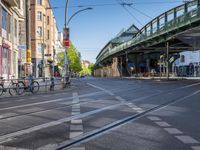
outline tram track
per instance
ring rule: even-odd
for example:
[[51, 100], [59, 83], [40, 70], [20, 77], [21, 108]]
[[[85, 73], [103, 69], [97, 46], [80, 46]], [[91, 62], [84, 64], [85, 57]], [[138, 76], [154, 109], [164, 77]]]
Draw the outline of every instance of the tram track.
[[[58, 149], [60, 148], [68, 148], [87, 140], [93, 138], [118, 127], [127, 123], [138, 119], [144, 116], [149, 113], [163, 108], [173, 104], [190, 97], [199, 93], [200, 91], [196, 91], [191, 94], [182, 98], [177, 98], [166, 102], [162, 104], [144, 111], [144, 112], [132, 115], [125, 118], [117, 121], [111, 124], [109, 124], [101, 128], [88, 133], [85, 133], [83, 136], [76, 139], [72, 141], [66, 141], [68, 142], [64, 144], [64, 147], [62, 146], [58, 147]], [[102, 112], [108, 109], [115, 108], [116, 108], [125, 104], [126, 103], [122, 103], [118, 104], [112, 105], [108, 107], [103, 107], [103, 108], [92, 111], [87, 112], [82, 114], [69, 117], [54, 121], [24, 129], [16, 131], [16, 132], [5, 134], [1, 136], [0, 137], [0, 141], [11, 138], [15, 137], [32, 132], [36, 131], [53, 126], [58, 125], [62, 123], [67, 122], [74, 119], [77, 119], [89, 116], [97, 113]], [[178, 90], [192, 87], [200, 84], [200, 82], [193, 84], [182, 87], [177, 88], [166, 91], [167, 93], [168, 95], [171, 90], [171, 92], [175, 92]], [[79, 98], [82, 97], [86, 97], [89, 95], [91, 96], [96, 94], [92, 93], [89, 93], [91, 94], [80, 95]], [[133, 99], [133, 102], [138, 99], [142, 101], [142, 97], [137, 98]], [[98, 91], [100, 92], [95, 92], [98, 93], [102, 93], [102, 91]], [[148, 97], [146, 96], [143, 98], [145, 99]], [[163, 93], [161, 92], [162, 93], [157, 93], [158, 95]], [[70, 107], [68, 106], [62, 106], [65, 107]], [[56, 108], [52, 108], [51, 110], [54, 109]], [[72, 106], [73, 104], [69, 105]], [[129, 102], [131, 101], [126, 101]]]
[[124, 125], [130, 123], [128, 122], [133, 122], [140, 118], [144, 117], [145, 116], [150, 113], [163, 109], [169, 106], [182, 101], [186, 100], [186, 99], [196, 95], [200, 93], [200, 90], [198, 90], [194, 92], [193, 93], [188, 95], [184, 97], [182, 97], [178, 99], [174, 99], [159, 105], [151, 108], [140, 113], [137, 113], [133, 115], [127, 117], [120, 120], [118, 120], [101, 128], [94, 130], [88, 133], [83, 134], [83, 135], [68, 141], [61, 143], [57, 146], [56, 150], [60, 150], [72, 148], [74, 146], [76, 146], [95, 138], [102, 135], [103, 134], [107, 133]]

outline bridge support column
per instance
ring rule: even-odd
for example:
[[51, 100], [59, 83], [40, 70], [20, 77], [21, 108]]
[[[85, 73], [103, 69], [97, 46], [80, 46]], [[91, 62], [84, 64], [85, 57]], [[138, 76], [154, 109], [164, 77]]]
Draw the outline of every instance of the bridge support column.
[[167, 74], [167, 79], [169, 79], [169, 42], [167, 42], [166, 45], [166, 50], [167, 48], [166, 53], [166, 68], [167, 66], [166, 70]]
[[120, 73], [118, 68], [119, 62], [117, 57], [114, 57], [112, 61], [111, 70], [113, 78], [114, 77], [120, 77]]

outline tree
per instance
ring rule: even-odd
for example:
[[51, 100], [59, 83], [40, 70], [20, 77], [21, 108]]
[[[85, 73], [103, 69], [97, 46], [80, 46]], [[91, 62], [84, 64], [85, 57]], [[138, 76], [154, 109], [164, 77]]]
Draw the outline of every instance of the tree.
[[[82, 70], [81, 61], [79, 55], [79, 53], [73, 45], [71, 42], [70, 46], [67, 51], [67, 56], [69, 63], [69, 67], [72, 72], [78, 73]], [[64, 67], [64, 52], [61, 52], [57, 54], [58, 65], [62, 67]]]

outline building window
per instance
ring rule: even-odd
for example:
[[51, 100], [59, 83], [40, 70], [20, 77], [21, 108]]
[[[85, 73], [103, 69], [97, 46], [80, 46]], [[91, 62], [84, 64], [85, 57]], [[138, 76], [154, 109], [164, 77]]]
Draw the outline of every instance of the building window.
[[49, 41], [50, 37], [50, 31], [48, 29], [47, 34], [47, 38]]
[[38, 43], [37, 48], [37, 52], [42, 53], [42, 43]]
[[50, 17], [48, 15], [47, 17], [47, 25], [49, 25], [50, 21]]
[[6, 19], [8, 14], [6, 10], [3, 8], [2, 9], [2, 27], [5, 31], [6, 30], [7, 22], [6, 20], [8, 19]]
[[38, 11], [37, 14], [37, 19], [38, 21], [42, 21], [42, 12]]
[[37, 4], [40, 5], [42, 5], [42, 0], [37, 0]]
[[3, 53], [2, 57], [3, 55], [2, 60], [2, 72], [3, 74], [7, 74], [7, 65], [8, 61], [7, 63], [8, 57], [7, 49], [3, 48], [2, 51], [3, 49]]
[[38, 36], [42, 37], [41, 36], [43, 35], [43, 31], [42, 27], [39, 26], [37, 30]]

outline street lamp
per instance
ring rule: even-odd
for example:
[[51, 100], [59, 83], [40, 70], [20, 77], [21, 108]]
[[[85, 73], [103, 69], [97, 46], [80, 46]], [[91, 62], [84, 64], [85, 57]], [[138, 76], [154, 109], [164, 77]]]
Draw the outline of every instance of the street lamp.
[[68, 74], [69, 70], [68, 63], [69, 65], [67, 58], [67, 50], [70, 44], [69, 35], [69, 28], [68, 26], [70, 22], [72, 19], [73, 18], [78, 14], [81, 12], [88, 10], [89, 10], [93, 9], [91, 8], [90, 7], [79, 10], [72, 15], [69, 19], [67, 19], [68, 13], [68, 8], [69, 0], [66, 1], [65, 14], [65, 22], [63, 30], [63, 44], [65, 48], [64, 58], [65, 66], [65, 76], [66, 82], [67, 82], [69, 78]]

